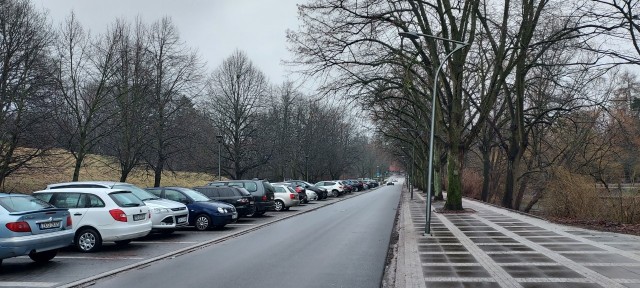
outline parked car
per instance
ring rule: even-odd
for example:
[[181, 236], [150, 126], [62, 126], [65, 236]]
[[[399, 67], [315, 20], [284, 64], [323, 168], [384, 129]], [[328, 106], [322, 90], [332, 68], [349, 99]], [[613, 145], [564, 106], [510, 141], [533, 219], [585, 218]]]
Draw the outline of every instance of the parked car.
[[253, 216], [259, 216], [264, 214], [269, 210], [273, 210], [275, 205], [274, 200], [274, 194], [275, 190], [273, 186], [267, 181], [263, 180], [231, 180], [229, 181], [220, 181], [212, 182], [207, 185], [212, 186], [232, 186], [245, 188], [249, 192], [251, 193], [254, 199], [256, 210]]
[[46, 262], [52, 259], [57, 255], [58, 249], [68, 246], [73, 243], [74, 234], [71, 215], [68, 209], [56, 208], [48, 203], [27, 195], [0, 193], [0, 222], [4, 225], [0, 226], [0, 265], [4, 259], [19, 256], [28, 255], [34, 262]]
[[284, 182], [292, 183], [301, 187], [307, 190], [310, 190], [314, 192], [318, 195], [318, 200], [326, 199], [328, 196], [327, 190], [323, 189], [305, 181], [299, 180], [289, 180]]
[[321, 181], [314, 184], [319, 187], [324, 188], [330, 192], [331, 196], [336, 197], [342, 195], [346, 193], [344, 186], [338, 181]]
[[307, 197], [308, 201], [315, 201], [319, 200], [319, 196], [314, 191], [310, 190], [305, 190], [305, 193]]
[[350, 180], [344, 180], [347, 182], [353, 187], [353, 191], [357, 192], [359, 191], [363, 191], [364, 189], [364, 184], [356, 180], [348, 179]]
[[387, 186], [394, 185], [394, 182], [392, 181], [388, 181], [386, 184]]
[[343, 189], [347, 192], [345, 193], [350, 193], [354, 191], [354, 187], [352, 186], [350, 182], [343, 180], [333, 180], [341, 184], [344, 188]]
[[307, 190], [300, 186], [293, 183], [287, 182], [276, 182], [278, 183], [273, 183], [273, 185], [283, 185], [291, 187], [295, 192], [297, 192], [299, 196], [300, 202], [304, 204], [309, 203], [310, 199], [309, 200], [309, 195], [307, 194]]
[[161, 198], [179, 202], [187, 205], [189, 212], [189, 222], [198, 230], [203, 231], [212, 228], [221, 228], [226, 225], [237, 221], [238, 215], [234, 206], [223, 202], [212, 200], [200, 192], [191, 189], [180, 187], [156, 187], [154, 188], [147, 188], [146, 190]]
[[275, 189], [275, 205], [274, 210], [277, 211], [289, 210], [291, 206], [292, 207], [300, 205], [299, 194], [295, 191], [289, 186], [285, 185], [272, 185]]
[[129, 191], [144, 202], [151, 212], [151, 219], [153, 224], [152, 228], [152, 232], [158, 232], [168, 234], [172, 233], [179, 227], [183, 227], [188, 225], [188, 211], [186, 205], [181, 203], [160, 198], [132, 184], [119, 182], [99, 181], [82, 181], [80, 182], [71, 182], [52, 184], [47, 186], [47, 190], [53, 190], [71, 188], [99, 188], [120, 189]]
[[193, 190], [198, 191], [210, 199], [227, 203], [234, 206], [237, 212], [239, 217], [252, 217], [256, 210], [255, 200], [252, 195], [245, 189], [241, 187], [227, 186], [221, 186], [217, 187], [211, 186], [203, 186], [199, 187], [194, 187]]
[[71, 214], [75, 234], [73, 243], [80, 252], [94, 252], [100, 249], [104, 242], [114, 242], [119, 245], [126, 245], [133, 239], [145, 236], [150, 233], [152, 226], [150, 211], [149, 207], [130, 191], [121, 189], [99, 188], [60, 188], [52, 190], [45, 190], [34, 192], [34, 197], [47, 202], [56, 207], [68, 209]]

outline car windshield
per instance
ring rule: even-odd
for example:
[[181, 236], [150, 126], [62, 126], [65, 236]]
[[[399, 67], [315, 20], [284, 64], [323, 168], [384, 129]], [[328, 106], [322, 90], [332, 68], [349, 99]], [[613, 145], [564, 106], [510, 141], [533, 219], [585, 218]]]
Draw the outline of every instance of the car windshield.
[[192, 198], [193, 201], [198, 202], [207, 202], [211, 200], [203, 194], [197, 191], [190, 189], [184, 188], [179, 190], [189, 197]]
[[16, 212], [31, 211], [44, 209], [51, 208], [55, 208], [52, 205], [39, 199], [29, 196], [10, 196], [8, 197], [0, 197], [0, 206], [1, 206], [11, 213]]
[[124, 184], [117, 184], [112, 187], [115, 189], [121, 189], [131, 191], [136, 197], [141, 198], [139, 199], [143, 201], [150, 200], [155, 200], [160, 199], [160, 198], [154, 195], [149, 192], [142, 189], [134, 185]]

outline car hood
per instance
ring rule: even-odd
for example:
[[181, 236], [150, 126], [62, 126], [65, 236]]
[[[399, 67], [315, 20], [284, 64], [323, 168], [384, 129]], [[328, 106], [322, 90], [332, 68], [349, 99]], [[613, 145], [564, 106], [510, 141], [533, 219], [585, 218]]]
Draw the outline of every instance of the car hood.
[[145, 205], [149, 206], [151, 208], [170, 208], [168, 209], [175, 208], [179, 208], [186, 207], [186, 205], [179, 202], [174, 201], [165, 199], [154, 199], [150, 200], [144, 200]]

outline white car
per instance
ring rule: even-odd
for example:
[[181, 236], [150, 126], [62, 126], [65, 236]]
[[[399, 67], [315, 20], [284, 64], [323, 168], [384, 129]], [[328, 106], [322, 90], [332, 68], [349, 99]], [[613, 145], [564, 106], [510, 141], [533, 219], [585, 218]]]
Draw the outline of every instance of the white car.
[[329, 192], [331, 196], [336, 197], [345, 193], [344, 187], [343, 186], [340, 182], [336, 181], [323, 181], [315, 183], [315, 186], [321, 187], [327, 189]]
[[308, 201], [317, 201], [318, 199], [318, 195], [314, 191], [307, 189], [305, 192], [307, 196]]
[[49, 203], [58, 208], [67, 208], [71, 214], [74, 232], [74, 245], [80, 252], [94, 252], [100, 249], [103, 242], [114, 242], [119, 245], [128, 244], [132, 239], [145, 236], [150, 233], [152, 225], [149, 208], [137, 197], [130, 191], [119, 189], [97, 188], [64, 188], [52, 190], [45, 190], [34, 192], [33, 196]]
[[102, 181], [83, 181], [81, 182], [71, 182], [52, 184], [47, 186], [47, 190], [53, 190], [67, 188], [99, 188], [120, 189], [129, 191], [142, 200], [146, 206], [148, 206], [151, 212], [152, 228], [152, 232], [158, 232], [168, 234], [172, 233], [179, 227], [184, 227], [188, 225], [188, 210], [185, 204], [165, 199], [158, 197], [147, 191], [129, 183]]

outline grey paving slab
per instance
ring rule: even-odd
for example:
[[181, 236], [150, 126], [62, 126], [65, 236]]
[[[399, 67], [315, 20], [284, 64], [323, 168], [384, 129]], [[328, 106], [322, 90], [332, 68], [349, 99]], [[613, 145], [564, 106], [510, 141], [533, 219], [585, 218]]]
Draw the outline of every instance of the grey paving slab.
[[483, 245], [478, 247], [487, 252], [517, 252], [530, 251], [534, 251], [533, 249], [524, 245]]
[[631, 279], [640, 279], [640, 267], [621, 267], [599, 266], [587, 266], [586, 267], [600, 274], [610, 278]]
[[540, 253], [531, 254], [529, 253], [513, 253], [511, 254], [491, 254], [489, 255], [495, 262], [500, 263], [539, 263], [543, 262], [552, 263], [556, 263], [552, 259]]
[[497, 231], [497, 230], [486, 225], [476, 225], [478, 226], [474, 226], [458, 227], [459, 230], [464, 231]]
[[419, 243], [418, 247], [418, 251], [421, 252], [467, 252], [468, 250], [462, 245], [420, 245]]
[[497, 288], [502, 287], [498, 283], [494, 282], [459, 282], [447, 281], [445, 282], [426, 282], [426, 287], [429, 288]]
[[425, 277], [490, 277], [490, 274], [481, 266], [423, 266], [423, 272]]
[[611, 244], [603, 243], [603, 244], [619, 249], [626, 251], [629, 251], [636, 252], [640, 251], [640, 243], [633, 243], [615, 244]]
[[502, 237], [506, 236], [502, 233], [497, 231], [463, 231], [464, 234], [469, 237], [491, 237], [493, 236]]
[[502, 266], [502, 268], [514, 278], [581, 278], [581, 275], [570, 269], [564, 266], [557, 265], [555, 266], [519, 266]]
[[593, 251], [606, 251], [603, 249], [599, 248], [592, 245], [584, 244], [540, 244], [543, 246], [548, 249], [555, 251], [582, 251], [586, 252]]
[[538, 243], [578, 243], [580, 242], [576, 240], [571, 238], [565, 237], [556, 237], [545, 236], [541, 237], [525, 237], [529, 240]]
[[458, 239], [453, 237], [444, 237], [439, 238], [427, 237], [422, 237], [417, 240], [419, 244], [426, 244], [445, 243], [460, 243]]
[[601, 253], [597, 254], [584, 253], [578, 254], [573, 254], [561, 253], [561, 255], [572, 260], [576, 262], [585, 263], [640, 263], [640, 262], [630, 258], [617, 254], [610, 253], [606, 254]]
[[439, 254], [421, 254], [420, 257], [422, 263], [477, 263], [477, 260], [470, 254], [450, 254], [443, 253]]
[[521, 283], [521, 285], [525, 288], [599, 288], [604, 287], [595, 283], [585, 283], [565, 282], [561, 283], [545, 282], [529, 282], [527, 283]]
[[473, 242], [478, 244], [483, 243], [518, 243], [517, 241], [511, 238], [505, 238], [507, 237], [502, 238], [494, 237], [470, 237], [470, 238]]
[[514, 231], [514, 233], [518, 234], [518, 235], [526, 237], [531, 236], [562, 236], [559, 234], [554, 232], [543, 230], [544, 231], [539, 230], [537, 231]]

